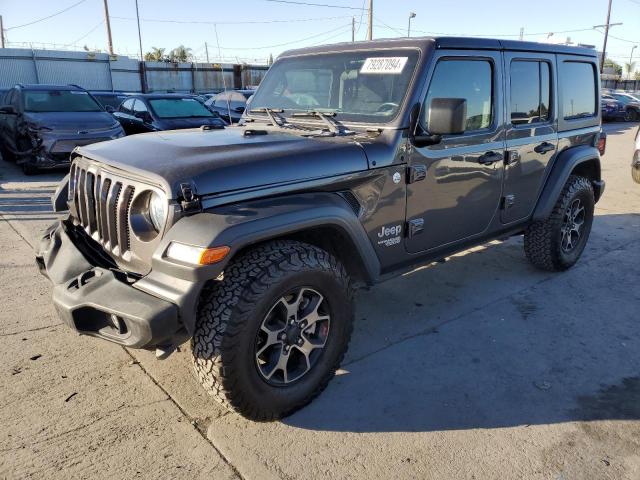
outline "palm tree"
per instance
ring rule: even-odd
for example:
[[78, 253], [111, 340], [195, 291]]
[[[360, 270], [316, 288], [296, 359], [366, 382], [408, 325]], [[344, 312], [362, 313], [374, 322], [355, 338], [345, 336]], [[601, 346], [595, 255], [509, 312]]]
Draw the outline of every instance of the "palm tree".
[[166, 60], [165, 53], [165, 49], [163, 48], [152, 47], [152, 51], [145, 53], [144, 58], [145, 61], [158, 61], [156, 62], [164, 61]]
[[185, 62], [189, 61], [192, 57], [192, 52], [191, 54], [192, 49], [184, 46], [185, 45], [180, 45], [171, 51], [169, 55], [170, 61], [178, 63], [181, 62]]

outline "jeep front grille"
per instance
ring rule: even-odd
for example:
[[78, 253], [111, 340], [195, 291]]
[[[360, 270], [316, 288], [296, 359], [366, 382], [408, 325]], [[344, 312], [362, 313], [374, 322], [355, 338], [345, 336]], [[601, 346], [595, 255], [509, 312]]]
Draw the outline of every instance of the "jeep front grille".
[[131, 244], [129, 218], [129, 211], [136, 187], [125, 179], [116, 178], [103, 170], [94, 171], [74, 161], [70, 172], [71, 184], [76, 187], [69, 192], [73, 203], [73, 215], [81, 227], [96, 241], [115, 256], [125, 257], [129, 251]]

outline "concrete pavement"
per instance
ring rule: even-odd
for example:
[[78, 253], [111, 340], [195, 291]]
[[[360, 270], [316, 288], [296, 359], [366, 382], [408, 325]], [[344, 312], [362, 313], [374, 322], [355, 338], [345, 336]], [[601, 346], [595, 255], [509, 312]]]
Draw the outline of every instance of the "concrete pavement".
[[191, 372], [188, 345], [162, 363], [149, 352], [127, 351], [114, 345], [76, 335], [61, 326], [51, 306], [49, 283], [38, 275], [32, 261], [32, 247], [39, 232], [55, 218], [47, 199], [61, 174], [24, 178], [14, 166], [0, 163], [0, 279], [0, 336], [5, 340], [0, 387], [0, 477], [32, 477], [155, 478], [166, 473], [176, 478], [436, 478], [548, 478], [559, 479], [592, 478], [633, 479], [640, 477], [640, 340], [637, 317], [640, 303], [640, 186], [632, 182], [629, 169], [635, 125], [610, 123], [608, 149], [602, 165], [607, 191], [598, 206], [591, 239], [578, 266], [560, 275], [538, 272], [525, 261], [521, 238], [488, 244], [452, 257], [445, 263], [420, 269], [357, 295], [357, 320], [350, 349], [340, 374], [313, 404], [281, 422], [259, 425], [227, 412], [203, 393]]

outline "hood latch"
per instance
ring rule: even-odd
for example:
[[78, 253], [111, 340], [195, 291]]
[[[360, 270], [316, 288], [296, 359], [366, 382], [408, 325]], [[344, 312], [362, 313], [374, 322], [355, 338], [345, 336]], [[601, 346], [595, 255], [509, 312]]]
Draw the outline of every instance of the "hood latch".
[[201, 211], [201, 205], [200, 200], [197, 195], [195, 191], [195, 187], [187, 183], [181, 183], [180, 188], [182, 195], [181, 208], [186, 212]]

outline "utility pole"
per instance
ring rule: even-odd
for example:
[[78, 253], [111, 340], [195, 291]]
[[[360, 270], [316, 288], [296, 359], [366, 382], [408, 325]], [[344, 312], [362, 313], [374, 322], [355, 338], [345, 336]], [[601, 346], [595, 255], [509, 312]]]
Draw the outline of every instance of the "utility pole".
[[410, 37], [411, 19], [416, 17], [416, 13], [414, 12], [410, 12], [409, 15], [408, 20], [408, 24], [407, 37]]
[[207, 63], [210, 63], [209, 57], [208, 46], [207, 42], [205, 42], [205, 49], [206, 59]]
[[142, 44], [141, 35], [140, 20], [139, 11], [138, 0], [135, 0], [136, 12], [137, 23], [139, 42], [139, 46], [140, 58], [141, 62], [144, 62], [144, 58]]
[[519, 40], [522, 41], [523, 39], [524, 31], [524, 27], [521, 27], [520, 30]]
[[633, 60], [632, 62], [634, 50], [637, 48], [637, 45], [634, 45], [631, 50], [629, 65], [628, 78], [630, 80], [631, 80], [632, 68]]
[[145, 63], [142, 45], [140, 23], [139, 8], [138, 4], [138, 0], [135, 0], [136, 12], [137, 23], [139, 42], [140, 59], [141, 73], [141, 88], [143, 93], [147, 93], [146, 76], [145, 67]]
[[355, 16], [353, 16], [352, 19], [352, 43], [355, 42]]
[[108, 5], [108, 0], [104, 0], [104, 12], [107, 32], [108, 42], [108, 51], [110, 55], [113, 55], [113, 46], [111, 28], [110, 23], [110, 19]]
[[373, 24], [373, 0], [369, 0], [368, 19], [368, 40], [372, 40]]
[[612, 5], [612, 0], [608, 0], [608, 9], [604, 35], [604, 42], [603, 47], [602, 56], [600, 64], [600, 72], [602, 73], [603, 71], [606, 54], [607, 43], [610, 24], [610, 17]]
[[0, 17], [0, 48], [5, 48], [5, 41], [3, 23], [3, 18], [1, 14]]

